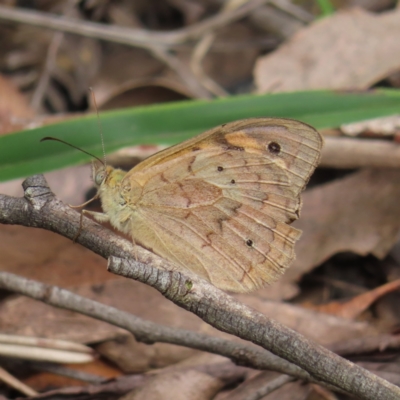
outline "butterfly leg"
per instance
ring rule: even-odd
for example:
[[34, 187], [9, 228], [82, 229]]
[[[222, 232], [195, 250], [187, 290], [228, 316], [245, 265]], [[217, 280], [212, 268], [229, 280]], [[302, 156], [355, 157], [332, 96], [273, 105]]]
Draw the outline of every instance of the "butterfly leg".
[[76, 242], [82, 230], [83, 226], [83, 215], [90, 216], [97, 222], [102, 223], [109, 222], [110, 219], [108, 215], [103, 213], [90, 211], [86, 210], [82, 210], [80, 217], [80, 222], [78, 231], [74, 237], [72, 242]]

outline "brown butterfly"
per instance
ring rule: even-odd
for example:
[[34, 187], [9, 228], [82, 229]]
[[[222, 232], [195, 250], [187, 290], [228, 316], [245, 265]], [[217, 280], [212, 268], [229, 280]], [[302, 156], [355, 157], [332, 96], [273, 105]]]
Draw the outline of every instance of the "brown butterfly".
[[109, 222], [117, 229], [132, 236], [134, 243], [139, 244], [180, 267], [189, 269], [222, 289], [237, 292], [248, 292], [276, 280], [294, 260], [294, 246], [302, 232], [288, 225], [298, 218], [301, 205], [300, 194], [318, 163], [323, 142], [321, 135], [313, 127], [294, 120], [273, 118], [254, 118], [224, 124], [191, 139], [153, 155], [127, 172], [102, 165], [94, 168], [93, 175], [103, 207], [104, 213], [84, 212], [100, 222]]

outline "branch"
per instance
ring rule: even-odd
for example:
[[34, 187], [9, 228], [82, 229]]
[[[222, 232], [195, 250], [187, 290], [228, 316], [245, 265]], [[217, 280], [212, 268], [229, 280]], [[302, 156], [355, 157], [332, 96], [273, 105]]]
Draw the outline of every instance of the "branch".
[[[362, 368], [336, 355], [289, 329], [244, 305], [215, 287], [187, 271], [183, 274], [170, 264], [140, 247], [136, 247], [137, 260], [132, 260], [133, 248], [132, 244], [85, 218], [84, 229], [78, 238], [78, 242], [109, 260], [109, 270], [113, 272], [151, 285], [176, 304], [194, 313], [213, 326], [222, 331], [227, 332], [254, 343], [299, 366], [316, 378], [340, 388], [363, 399], [371, 399], [384, 398], [388, 400], [399, 399], [400, 389]], [[42, 176], [36, 176], [28, 179], [23, 183], [25, 198], [13, 198], [6, 196], [0, 196], [0, 223], [15, 224], [44, 228], [61, 234], [72, 239], [78, 231], [79, 223], [79, 214], [72, 210], [56, 199]], [[51, 298], [52, 290], [40, 294], [45, 299]]]
[[398, 143], [382, 140], [364, 139], [341, 137], [328, 137], [325, 137], [325, 144], [322, 150], [322, 154], [320, 166], [324, 167], [339, 168], [358, 168], [362, 167], [393, 168], [400, 168], [400, 146]]
[[236, 364], [262, 370], [267, 369], [291, 375], [300, 379], [313, 381], [309, 374], [300, 368], [264, 350], [251, 345], [237, 342], [236, 343], [223, 339], [187, 330], [173, 328], [142, 319], [131, 314], [83, 297], [64, 289], [23, 278], [7, 272], [0, 272], [0, 288], [24, 295], [52, 306], [76, 312], [111, 324], [127, 330], [132, 333], [137, 341], [149, 344], [153, 344], [159, 342], [173, 344], [224, 356], [231, 359]]
[[163, 271], [147, 264], [144, 271], [134, 260], [110, 257], [108, 268], [110, 272], [145, 283], [155, 288], [166, 297], [181, 307], [195, 314], [214, 327], [220, 330], [250, 341], [301, 367], [314, 377], [344, 390], [361, 398], [374, 400], [378, 398], [393, 399], [400, 398], [400, 389], [366, 370], [346, 360], [288, 328], [258, 312], [251, 309], [198, 277], [188, 277], [177, 271]]
[[48, 13], [18, 8], [13, 8], [0, 5], [0, 19], [10, 21], [28, 24], [39, 27], [76, 34], [87, 37], [104, 40], [121, 44], [149, 49], [175, 46], [190, 41], [196, 40], [206, 33], [220, 28], [234, 21], [244, 17], [260, 6], [270, 1], [268, 0], [253, 0], [247, 2], [239, 8], [226, 13], [219, 13], [209, 18], [192, 25], [188, 27], [170, 32], [154, 32], [143, 29], [122, 27], [118, 26], [84, 21]]
[[[185, 330], [176, 329], [143, 320], [130, 314], [75, 294], [70, 291], [23, 278], [7, 272], [0, 272], [0, 287], [35, 299], [56, 307], [75, 311], [125, 329], [131, 332], [137, 340], [147, 343], [160, 342], [174, 344], [225, 356], [240, 365], [244, 365], [257, 369], [269, 369], [291, 375], [301, 379], [314, 381], [308, 373], [300, 368], [270, 353], [253, 346], [240, 343], [235, 343], [222, 339]], [[75, 237], [78, 231], [80, 217], [78, 213], [55, 198], [42, 175], [37, 175], [26, 180], [23, 184], [25, 194], [25, 198], [16, 198], [0, 194], [0, 223], [7, 224], [16, 224], [31, 227], [38, 227], [53, 231], [71, 239]], [[84, 228], [76, 241], [107, 259], [111, 255], [123, 257], [130, 257], [134, 252], [134, 248], [131, 243], [87, 218], [84, 218]], [[168, 267], [167, 263], [163, 260], [137, 246], [135, 252], [139, 262], [150, 263], [155, 265]]]

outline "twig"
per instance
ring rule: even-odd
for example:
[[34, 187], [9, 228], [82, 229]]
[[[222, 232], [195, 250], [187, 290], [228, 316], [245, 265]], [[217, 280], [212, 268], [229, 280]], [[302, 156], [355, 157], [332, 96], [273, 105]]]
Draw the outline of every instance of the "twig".
[[50, 75], [53, 69], [55, 61], [56, 56], [59, 48], [64, 38], [64, 34], [60, 32], [56, 32], [53, 37], [50, 43], [47, 53], [45, 64], [37, 85], [34, 92], [30, 103], [33, 109], [38, 110], [41, 104], [42, 104], [43, 98], [50, 80]]
[[280, 10], [285, 12], [300, 21], [304, 23], [309, 23], [313, 21], [314, 20], [314, 16], [300, 7], [288, 0], [271, 0], [270, 3], [275, 7]]
[[246, 368], [236, 366], [230, 362], [226, 361], [221, 363], [214, 363], [195, 365], [181, 365], [169, 367], [151, 373], [147, 373], [131, 375], [124, 375], [103, 383], [93, 385], [74, 387], [68, 387], [46, 392], [37, 396], [37, 399], [47, 399], [52, 400], [56, 398], [75, 399], [87, 398], [100, 399], [111, 393], [115, 396], [121, 396], [129, 392], [146, 384], [154, 375], [172, 371], [188, 371], [190, 370], [202, 372], [222, 381], [228, 385], [239, 380], [243, 380], [248, 372]]
[[27, 365], [31, 369], [38, 372], [48, 372], [52, 374], [58, 375], [93, 384], [98, 385], [108, 381], [108, 379], [102, 376], [97, 375], [83, 371], [78, 370], [61, 365], [53, 363], [43, 362], [32, 362]]
[[10, 344], [0, 344], [0, 356], [34, 360], [63, 363], [85, 363], [94, 361], [94, 356], [87, 353], [76, 352], [64, 350], [45, 348], [38, 346], [29, 346]]
[[[216, 36], [214, 32], [208, 32], [201, 38], [193, 49], [190, 61], [190, 66], [193, 72], [202, 84], [205, 87], [212, 93], [217, 96], [222, 97], [226, 97], [230, 94], [226, 91], [206, 74], [203, 68], [202, 63], [204, 58], [210, 49], [214, 41]], [[237, 1], [233, 0], [228, 0], [223, 6], [220, 12], [223, 13], [232, 12], [236, 7]]]
[[[41, 104], [49, 82], [51, 73], [54, 67], [55, 62], [58, 51], [61, 44], [64, 38], [64, 33], [60, 32], [56, 32], [53, 36], [50, 43], [47, 53], [45, 62], [44, 67], [37, 85], [32, 96], [31, 103], [32, 108], [38, 110]], [[65, 15], [68, 15], [73, 9], [75, 5], [75, 0], [69, 0], [66, 5]]]
[[[395, 386], [358, 366], [336, 355], [289, 329], [242, 304], [233, 298], [188, 271], [184, 275], [164, 260], [139, 247], [136, 250], [137, 260], [132, 260], [132, 245], [98, 225], [84, 219], [84, 229], [78, 239], [79, 243], [104, 257], [109, 258], [109, 270], [113, 272], [151, 285], [176, 304], [194, 313], [213, 326], [220, 330], [250, 341], [299, 366], [311, 374], [315, 378], [338, 387], [363, 399], [374, 400], [380, 398], [388, 400], [398, 399], [400, 395], [400, 388]], [[12, 198], [8, 196], [0, 196], [0, 223], [17, 224], [44, 228], [61, 234], [70, 238], [74, 237], [79, 228], [79, 216], [54, 197], [42, 176], [37, 176], [26, 179], [23, 184], [25, 198]], [[42, 301], [51, 299], [53, 294], [60, 291], [50, 289], [36, 294]]]
[[155, 57], [162, 61], [177, 73], [178, 77], [186, 84], [188, 88], [192, 93], [194, 97], [207, 99], [211, 99], [212, 96], [210, 94], [201, 84], [197, 78], [187, 66], [183, 63], [176, 57], [170, 53], [165, 48], [155, 47], [149, 50]]
[[320, 166], [324, 167], [339, 168], [381, 167], [385, 167], [396, 168], [400, 167], [400, 144], [381, 140], [363, 139], [358, 139], [342, 137], [326, 137], [324, 146], [322, 150], [322, 156]]
[[135, 29], [78, 20], [37, 11], [19, 9], [4, 6], [0, 6], [0, 19], [28, 24], [39, 27], [77, 34], [84, 36], [142, 48], [152, 49], [154, 47], [169, 47], [181, 44], [190, 41], [196, 40], [208, 32], [213, 31], [245, 16], [263, 4], [267, 3], [270, 0], [252, 0], [232, 12], [226, 13], [220, 13], [207, 19], [182, 29], [171, 32], [153, 32], [143, 29]]
[[194, 74], [199, 80], [205, 88], [207, 88], [210, 92], [219, 97], [227, 97], [229, 93], [219, 85], [205, 73], [202, 66], [202, 62], [205, 56], [211, 47], [213, 42], [215, 39], [215, 33], [208, 33], [199, 41], [192, 52], [192, 56], [190, 62], [190, 66]]
[[186, 330], [172, 328], [148, 321], [119, 310], [113, 307], [107, 306], [93, 300], [82, 297], [64, 289], [23, 278], [7, 272], [0, 272], [0, 287], [32, 298], [53, 306], [80, 313], [125, 329], [133, 334], [138, 341], [151, 344], [158, 342], [173, 344], [221, 355], [229, 358], [235, 363], [259, 369], [268, 369], [283, 373], [290, 374], [298, 378], [307, 380], [311, 379], [310, 375], [300, 368], [268, 352], [251, 345], [236, 343], [223, 339]]
[[123, 259], [112, 256], [109, 259], [108, 270], [113, 273], [145, 283], [155, 288], [166, 297], [181, 307], [196, 314], [206, 322], [220, 330], [250, 341], [301, 367], [318, 379], [327, 382], [361, 398], [374, 400], [378, 398], [397, 399], [400, 395], [400, 389], [386, 381], [348, 361], [343, 359], [288, 328], [247, 307], [200, 278], [176, 271], [164, 271], [147, 264], [144, 270], [141, 264], [130, 259]]
[[0, 334], [0, 344], [9, 344], [25, 346], [29, 346], [60, 350], [76, 352], [80, 353], [93, 354], [93, 350], [89, 347], [82, 344], [68, 341], [64, 340], [60, 340], [27, 336], [10, 335], [6, 334]]
[[9, 386], [28, 396], [36, 396], [38, 393], [34, 390], [10, 374], [5, 370], [1, 367], [0, 368], [0, 381], [4, 382], [5, 383]]
[[[142, 29], [135, 29], [83, 21], [36, 11], [18, 9], [0, 6], [0, 19], [17, 22], [26, 23], [39, 27], [77, 34], [84, 36], [148, 49], [154, 56], [162, 61], [177, 73], [178, 77], [182, 79], [195, 97], [202, 98], [211, 98], [210, 93], [204, 88], [190, 69], [167, 49], [176, 45], [199, 38], [206, 32], [210, 32], [245, 16], [252, 11], [270, 0], [252, 0], [237, 9], [224, 13], [220, 13], [203, 21], [180, 30], [162, 33], [152, 32]], [[58, 43], [54, 42], [54, 47], [58, 47]], [[44, 79], [41, 87], [47, 82]], [[57, 40], [62, 41], [62, 35]], [[51, 52], [56, 51], [51, 46]], [[52, 57], [48, 57], [49, 63]]]

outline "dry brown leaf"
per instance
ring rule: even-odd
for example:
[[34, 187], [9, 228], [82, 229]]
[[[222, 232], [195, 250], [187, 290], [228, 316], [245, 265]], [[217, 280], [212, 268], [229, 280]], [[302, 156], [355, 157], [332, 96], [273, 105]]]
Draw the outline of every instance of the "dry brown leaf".
[[376, 301], [387, 294], [399, 289], [400, 287], [400, 279], [392, 282], [388, 283], [362, 294], [357, 296], [346, 302], [342, 303], [334, 301], [327, 304], [311, 307], [315, 310], [347, 319], [354, 319], [371, 306]]
[[325, 388], [324, 387], [313, 384], [312, 387], [312, 392], [308, 398], [306, 399], [309, 400], [338, 400], [338, 397], [332, 392]]
[[361, 255], [372, 254], [379, 258], [384, 257], [396, 241], [400, 225], [400, 208], [397, 203], [400, 196], [400, 171], [396, 169], [365, 169], [341, 179], [319, 186], [304, 193], [301, 217], [294, 225], [304, 232], [296, 247], [296, 260], [283, 277], [284, 281], [296, 281], [302, 276], [336, 253], [348, 251]]
[[7, 119], [11, 118], [26, 119], [34, 117], [34, 112], [29, 105], [25, 96], [14, 86], [10, 80], [1, 75], [0, 76], [0, 121], [4, 122], [3, 121], [5, 117]]
[[263, 398], [263, 400], [303, 400], [308, 399], [308, 395], [309, 395], [312, 389], [310, 385], [306, 384], [303, 382], [293, 382], [285, 385], [270, 394], [266, 397]]
[[[54, 308], [27, 298], [18, 297], [4, 301], [0, 307], [0, 331], [8, 333], [65, 339], [88, 343], [119, 337], [113, 345], [108, 342], [108, 348], [97, 347], [106, 356], [125, 370], [142, 371], [171, 364], [191, 355], [196, 351], [160, 343], [149, 346], [142, 343], [137, 343], [132, 339], [124, 340], [125, 331], [102, 322], [67, 311]], [[186, 329], [232, 339], [232, 336], [220, 332], [211, 327], [189, 312], [177, 307], [152, 288], [136, 282], [123, 279], [106, 282], [100, 286], [83, 285], [74, 292], [116, 307], [140, 317], [173, 327]], [[318, 341], [322, 344], [328, 344], [339, 339], [349, 339], [366, 335], [373, 335], [376, 331], [366, 323], [350, 321], [309, 310], [294, 305], [262, 300], [254, 296], [242, 295], [238, 298], [254, 308], [309, 337]], [[77, 259], [76, 265], [81, 266]]]
[[265, 300], [262, 300], [255, 296], [244, 294], [236, 296], [240, 301], [261, 312], [273, 319], [317, 342], [326, 346], [339, 340], [346, 340], [352, 338], [361, 337], [365, 335], [372, 335], [376, 333], [375, 329], [367, 323], [351, 321], [310, 310], [304, 308], [296, 305]]
[[[43, 392], [48, 390], [51, 387], [63, 388], [73, 386], [80, 386], [83, 384], [81, 380], [48, 372], [39, 372], [25, 378], [23, 382], [37, 391]], [[63, 365], [72, 371], [77, 371], [89, 374], [103, 378], [104, 380], [113, 379], [121, 375], [121, 371], [118, 370], [117, 367], [111, 365], [103, 360], [99, 359], [94, 362], [80, 365]]]
[[175, 365], [180, 362], [201, 353], [195, 350], [185, 347], [171, 344], [157, 343], [150, 346], [136, 341], [134, 337], [129, 335], [122, 335], [119, 337], [110, 339], [95, 346], [96, 351], [116, 365], [125, 373], [137, 373], [149, 370], [155, 368], [163, 368], [170, 365]]
[[0, 135], [5, 134], [20, 129], [29, 122], [34, 116], [34, 112], [29, 105], [25, 96], [21, 93], [19, 91], [10, 80], [1, 75], [0, 76]]
[[236, 87], [239, 83], [248, 81], [251, 77], [254, 64], [260, 52], [260, 46], [256, 43], [263, 38], [256, 35], [254, 30], [240, 22], [236, 22], [218, 30], [216, 39], [210, 51], [206, 56], [203, 63], [204, 71], [213, 79], [225, 88]]
[[28, 228], [20, 226], [11, 226], [1, 225], [0, 230], [0, 254], [2, 254], [1, 271], [14, 273], [30, 279], [34, 279], [48, 284], [61, 285], [65, 287], [77, 285], [85, 283], [90, 284], [98, 284], [115, 277], [106, 271], [104, 259], [81, 246], [76, 244], [70, 240], [45, 230]]
[[321, 19], [295, 34], [293, 38], [274, 52], [262, 57], [257, 61], [254, 74], [258, 93], [330, 88], [335, 89], [365, 89], [396, 71], [400, 69], [400, 8], [381, 14], [373, 14], [360, 9], [351, 9], [338, 12], [329, 17]]
[[191, 370], [186, 371], [172, 372], [157, 375], [148, 380], [144, 385], [130, 393], [122, 397], [121, 400], [157, 400], [161, 399], [166, 400], [170, 399], [173, 400], [202, 400], [213, 399], [216, 394], [223, 388], [224, 384], [221, 380], [215, 378], [207, 374]]
[[[121, 89], [133, 81], [143, 81], [155, 76], [159, 76], [163, 69], [162, 63], [154, 58], [146, 50], [135, 48], [131, 48], [120, 45], [114, 45], [107, 48], [107, 55], [103, 58], [103, 62], [100, 71], [92, 81], [93, 90], [96, 95], [96, 102], [100, 108], [114, 97], [116, 93], [121, 92]], [[90, 108], [94, 109], [93, 103]]]
[[257, 372], [252, 370], [248, 379], [247, 379], [237, 387], [230, 391], [219, 395], [218, 400], [242, 400], [254, 394], [258, 390], [262, 388], [269, 383], [280, 376], [282, 375], [276, 372], [268, 371]]

